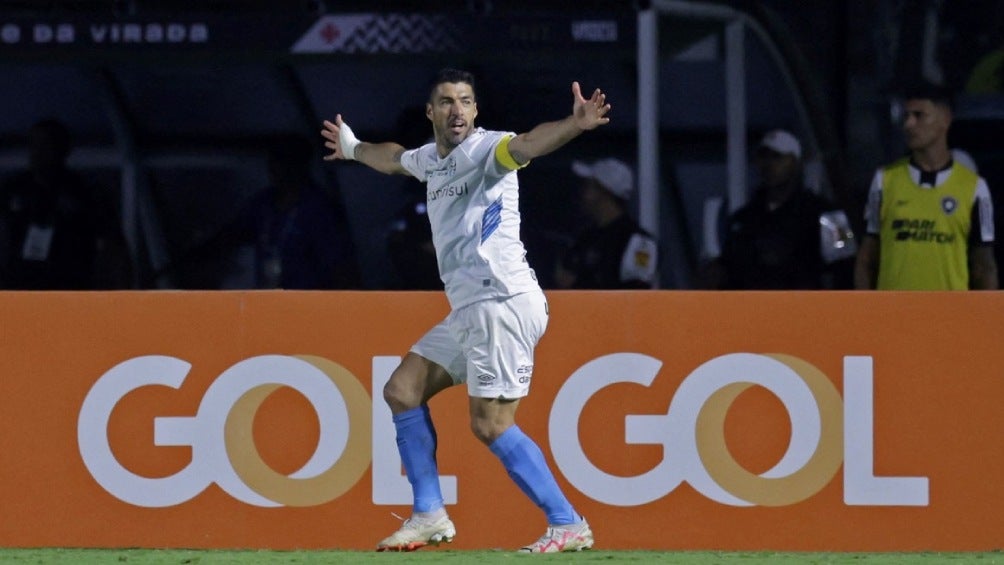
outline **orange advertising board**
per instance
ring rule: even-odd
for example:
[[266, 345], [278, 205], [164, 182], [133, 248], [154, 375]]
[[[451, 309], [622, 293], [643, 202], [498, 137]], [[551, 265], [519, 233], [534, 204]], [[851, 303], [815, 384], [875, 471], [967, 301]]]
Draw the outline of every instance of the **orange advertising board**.
[[[654, 292], [551, 292], [549, 328], [537, 351], [531, 394], [520, 405], [517, 422], [542, 448], [567, 495], [592, 524], [598, 548], [836, 550], [859, 551], [982, 550], [1004, 547], [1004, 481], [1004, 409], [1004, 293]], [[410, 493], [397, 456], [390, 416], [379, 392], [398, 359], [420, 335], [448, 312], [441, 293], [315, 292], [227, 292], [0, 293], [0, 546], [370, 549], [409, 513]], [[456, 387], [432, 400], [444, 494], [459, 533], [451, 548], [515, 548], [539, 537], [546, 522], [469, 430], [465, 387]]]

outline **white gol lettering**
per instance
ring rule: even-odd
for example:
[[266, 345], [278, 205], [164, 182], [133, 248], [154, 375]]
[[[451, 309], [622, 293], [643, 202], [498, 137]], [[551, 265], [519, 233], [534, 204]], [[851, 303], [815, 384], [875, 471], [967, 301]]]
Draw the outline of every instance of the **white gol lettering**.
[[264, 355], [239, 362], [220, 375], [206, 392], [195, 417], [158, 417], [154, 423], [154, 444], [161, 446], [192, 446], [192, 460], [185, 468], [171, 476], [160, 478], [144, 478], [123, 467], [114, 456], [108, 441], [107, 429], [111, 413], [117, 403], [128, 393], [144, 386], [159, 385], [179, 389], [192, 366], [187, 362], [168, 356], [147, 356], [130, 359], [112, 368], [97, 381], [84, 400], [78, 420], [78, 446], [85, 465], [100, 485], [119, 499], [138, 506], [161, 507], [177, 505], [193, 498], [214, 482], [232, 496], [246, 503], [266, 507], [280, 505], [250, 489], [238, 476], [228, 458], [225, 446], [224, 429], [229, 411], [243, 394], [261, 385], [274, 384], [288, 386], [303, 394], [312, 404], [318, 416], [320, 431], [317, 449], [307, 463], [289, 477], [296, 479], [311, 478], [327, 470], [339, 459], [348, 441], [349, 417], [345, 402], [337, 387], [321, 370], [307, 362], [291, 356]]
[[[833, 431], [833, 403], [840, 400], [831, 382], [811, 365], [790, 356], [737, 353], [717, 357], [698, 367], [682, 381], [664, 415], [627, 415], [625, 421], [625, 443], [663, 445], [665, 456], [655, 468], [638, 476], [623, 477], [606, 474], [587, 458], [578, 440], [578, 423], [584, 407], [598, 391], [617, 382], [651, 386], [662, 364], [658, 359], [635, 353], [615, 353], [588, 362], [572, 374], [555, 397], [549, 424], [551, 448], [559, 468], [576, 488], [593, 499], [615, 506], [638, 506], [664, 497], [685, 480], [711, 499], [729, 505], [790, 504], [798, 500], [749, 495], [750, 477], [755, 487], [799, 473], [814, 482], [806, 496], [810, 496], [833, 478], [833, 448], [843, 446], [844, 500], [846, 505], [927, 506], [929, 486], [927, 477], [874, 477], [872, 358], [844, 357], [843, 430]], [[99, 378], [83, 402], [78, 421], [78, 445], [85, 465], [97, 482], [115, 497], [137, 506], [162, 507], [186, 503], [215, 481], [234, 498], [259, 506], [322, 504], [354, 485], [369, 462], [371, 448], [375, 504], [408, 504], [412, 495], [394, 445], [389, 409], [381, 402], [368, 409], [372, 401], [348, 371], [320, 358], [267, 355], [244, 360], [224, 372], [207, 390], [195, 416], [154, 418], [154, 445], [193, 447], [192, 460], [183, 470], [164, 478], [146, 478], [131, 472], [117, 461], [108, 442], [108, 423], [116, 404], [134, 389], [156, 385], [179, 389], [192, 366], [188, 362], [168, 356], [143, 356], [122, 362]], [[308, 399], [319, 417], [320, 435], [316, 452], [304, 466], [287, 479], [337, 478], [337, 484], [324, 499], [308, 484], [305, 495], [289, 496], [285, 490], [292, 482], [280, 475], [280, 488], [242, 480], [235, 469], [239, 462], [226, 454], [232, 448], [254, 451], [254, 445], [231, 445], [224, 429], [252, 390], [277, 386], [290, 386]], [[775, 467], [759, 476], [739, 477], [719, 461], [701, 462], [705, 453], [721, 452], [723, 439], [697, 429], [723, 417], [733, 397], [728, 394], [751, 384], [762, 386], [780, 398], [793, 423], [789, 448]], [[399, 357], [373, 357], [373, 391], [382, 389]], [[440, 478], [447, 504], [456, 504], [457, 477], [445, 476]], [[820, 452], [832, 453], [823, 470], [817, 465]], [[373, 436], [359, 423], [368, 416], [371, 420]], [[254, 416], [245, 405], [242, 421]], [[822, 419], [820, 404], [826, 404], [828, 415]], [[346, 398], [352, 398], [353, 412], [348, 409]], [[269, 499], [260, 492], [277, 492]], [[370, 438], [369, 447], [358, 441]]]
[[846, 357], [844, 369], [845, 393], [842, 429], [827, 428], [827, 436], [821, 433], [822, 422], [817, 400], [833, 400], [832, 392], [811, 389], [793, 365], [820, 372], [803, 361], [787, 357], [739, 353], [720, 356], [701, 365], [683, 380], [664, 415], [627, 415], [625, 422], [625, 443], [663, 445], [664, 459], [650, 471], [631, 477], [614, 476], [598, 468], [588, 458], [578, 440], [579, 420], [586, 403], [600, 390], [615, 383], [634, 383], [650, 387], [663, 363], [651, 356], [633, 353], [615, 353], [588, 362], [571, 375], [556, 395], [549, 421], [550, 446], [558, 468], [577, 489], [597, 501], [616, 506], [639, 506], [662, 498], [685, 481], [713, 501], [736, 506], [748, 506], [752, 503], [733, 494], [712, 478], [700, 455], [697, 421], [716, 393], [738, 383], [753, 383], [768, 389], [782, 401], [793, 424], [788, 451], [773, 468], [759, 476], [766, 482], [807, 470], [820, 485], [828, 482], [839, 463], [832, 458], [819, 469], [817, 453], [831, 453], [841, 440], [843, 444], [845, 505], [927, 506], [929, 487], [927, 477], [874, 477], [872, 462], [873, 430], [871, 357]]

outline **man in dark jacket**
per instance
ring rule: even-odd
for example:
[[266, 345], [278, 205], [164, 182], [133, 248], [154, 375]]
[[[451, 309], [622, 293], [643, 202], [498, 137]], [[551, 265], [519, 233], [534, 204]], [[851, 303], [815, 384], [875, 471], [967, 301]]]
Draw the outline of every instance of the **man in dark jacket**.
[[850, 286], [851, 263], [856, 247], [846, 214], [804, 186], [802, 178], [802, 151], [800, 142], [793, 134], [783, 130], [774, 130], [767, 133], [756, 149], [754, 163], [759, 174], [760, 184], [751, 201], [730, 216], [726, 225], [724, 245], [712, 286], [716, 288], [754, 290], [793, 289], [814, 289]]
[[655, 240], [630, 217], [625, 209], [634, 189], [633, 173], [626, 164], [616, 159], [607, 158], [591, 163], [574, 161], [572, 171], [582, 180], [580, 205], [591, 224], [580, 233], [572, 247], [559, 263], [555, 275], [556, 285], [560, 288], [593, 289], [647, 289], [656, 287], [658, 250]]

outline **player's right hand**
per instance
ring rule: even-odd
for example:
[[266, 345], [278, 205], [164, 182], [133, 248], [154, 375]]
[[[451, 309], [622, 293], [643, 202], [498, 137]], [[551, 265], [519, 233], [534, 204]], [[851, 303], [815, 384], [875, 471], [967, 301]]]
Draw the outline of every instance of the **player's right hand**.
[[332, 151], [329, 155], [323, 156], [324, 160], [346, 159], [350, 160], [355, 159], [355, 151], [356, 147], [360, 142], [356, 137], [349, 126], [342, 119], [341, 115], [337, 113], [334, 123], [328, 120], [323, 121], [323, 128], [320, 135], [326, 139], [324, 146]]

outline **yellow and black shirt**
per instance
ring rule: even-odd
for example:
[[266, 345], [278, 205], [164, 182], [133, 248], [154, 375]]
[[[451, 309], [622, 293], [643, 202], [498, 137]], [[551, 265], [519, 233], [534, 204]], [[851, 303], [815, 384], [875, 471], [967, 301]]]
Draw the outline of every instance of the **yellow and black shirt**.
[[968, 252], [971, 246], [992, 245], [994, 241], [993, 210], [991, 197], [986, 181], [961, 163], [953, 162], [938, 172], [923, 172], [906, 157], [879, 170], [873, 180], [865, 212], [866, 232], [879, 238], [879, 263], [877, 288], [904, 290], [965, 290], [969, 288]]

